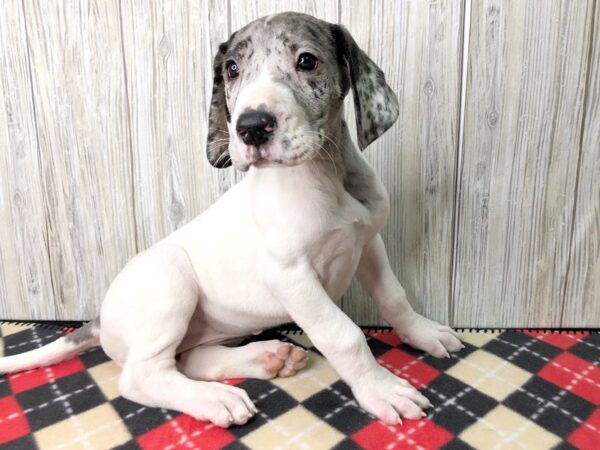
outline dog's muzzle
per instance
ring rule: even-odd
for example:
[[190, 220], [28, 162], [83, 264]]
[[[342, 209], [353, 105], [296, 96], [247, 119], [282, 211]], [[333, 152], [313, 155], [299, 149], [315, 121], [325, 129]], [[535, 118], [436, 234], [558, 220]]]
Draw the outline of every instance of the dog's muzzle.
[[276, 118], [272, 115], [268, 113], [259, 111], [249, 111], [241, 114], [238, 119], [236, 129], [238, 135], [246, 145], [253, 146], [257, 148], [267, 142], [272, 135], [276, 127]]

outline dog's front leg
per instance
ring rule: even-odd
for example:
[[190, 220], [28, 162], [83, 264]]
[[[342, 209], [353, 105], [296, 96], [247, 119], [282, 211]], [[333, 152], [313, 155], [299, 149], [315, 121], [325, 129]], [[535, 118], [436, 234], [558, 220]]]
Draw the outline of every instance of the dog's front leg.
[[419, 418], [424, 415], [422, 409], [429, 407], [431, 403], [406, 381], [397, 377], [377, 363], [370, 351], [363, 333], [335, 304], [328, 295], [308, 262], [299, 262], [282, 267], [278, 265], [262, 265], [268, 274], [267, 282], [273, 295], [284, 305], [292, 319], [305, 331], [312, 342], [323, 354], [342, 378], [351, 388], [360, 405], [381, 420], [392, 425], [401, 423], [400, 417]]
[[379, 234], [364, 248], [356, 275], [358, 279], [375, 301], [382, 316], [399, 334], [403, 341], [418, 349], [425, 351], [436, 357], [449, 357], [449, 352], [455, 352], [464, 347], [455, 332], [449, 327], [428, 319], [420, 315], [413, 310], [408, 301], [404, 290], [391, 269], [383, 241]]

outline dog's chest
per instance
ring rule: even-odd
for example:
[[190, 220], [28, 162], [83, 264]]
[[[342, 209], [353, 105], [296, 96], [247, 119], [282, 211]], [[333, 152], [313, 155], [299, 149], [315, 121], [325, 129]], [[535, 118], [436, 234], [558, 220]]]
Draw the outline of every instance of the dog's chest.
[[373, 229], [372, 224], [366, 223], [357, 216], [352, 219], [343, 218], [336, 222], [332, 223], [328, 232], [324, 233], [309, 250], [309, 257], [316, 272], [323, 286], [333, 300], [339, 299], [348, 287], [359, 263], [363, 247], [373, 236], [378, 231]]
[[347, 288], [357, 268], [363, 248], [376, 234], [382, 225], [388, 210], [387, 196], [382, 186], [375, 184], [370, 187], [373, 193], [367, 201], [361, 202], [341, 185], [322, 178], [311, 183], [311, 174], [306, 172], [294, 179], [294, 173], [284, 179], [280, 171], [260, 173], [260, 177], [251, 178], [250, 193], [252, 216], [257, 232], [259, 249], [263, 248], [283, 265], [307, 258], [329, 295], [335, 299], [339, 298]]
[[263, 243], [271, 248], [272, 253], [283, 253], [282, 260], [307, 259], [327, 292], [332, 299], [339, 299], [348, 287], [356, 270], [364, 247], [378, 231], [383, 219], [374, 211], [358, 201], [346, 193], [334, 203], [321, 202], [318, 198], [311, 201], [297, 203], [294, 211], [283, 220], [273, 219], [273, 227], [263, 227], [259, 225], [265, 239]]

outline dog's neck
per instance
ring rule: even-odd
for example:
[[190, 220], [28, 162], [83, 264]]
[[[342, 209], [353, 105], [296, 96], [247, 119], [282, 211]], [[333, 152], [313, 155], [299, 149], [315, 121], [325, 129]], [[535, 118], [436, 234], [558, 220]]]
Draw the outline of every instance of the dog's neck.
[[389, 210], [389, 199], [384, 186], [358, 150], [352, 140], [346, 124], [340, 118], [339, 127], [330, 130], [331, 139], [326, 139], [323, 148], [318, 157], [308, 162], [292, 167], [277, 167], [251, 168], [245, 179], [248, 189], [248, 201], [259, 229], [268, 234], [272, 230], [282, 230], [286, 233], [293, 233], [290, 227], [310, 237], [316, 226], [320, 230], [327, 219], [336, 216], [343, 217], [342, 221], [352, 220], [369, 226], [376, 232], [382, 225]]
[[384, 186], [359, 151], [352, 140], [346, 123], [340, 118], [338, 127], [330, 128], [328, 137], [317, 157], [300, 165], [291, 167], [251, 168], [247, 177], [252, 198], [263, 198], [272, 204], [273, 209], [287, 209], [297, 207], [330, 211], [340, 206], [349, 195], [377, 216], [385, 216], [389, 206], [388, 196]]

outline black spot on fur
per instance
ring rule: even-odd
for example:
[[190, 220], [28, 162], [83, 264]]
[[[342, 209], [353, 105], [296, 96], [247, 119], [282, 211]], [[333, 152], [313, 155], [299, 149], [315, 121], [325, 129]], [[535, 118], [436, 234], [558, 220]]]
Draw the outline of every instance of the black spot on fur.
[[347, 69], [348, 47], [342, 28], [338, 25], [332, 25], [330, 32], [331, 37], [335, 51], [339, 72], [341, 77], [341, 81], [340, 85], [343, 97], [346, 95], [350, 87], [350, 80]]
[[247, 49], [250, 44], [252, 43], [252, 39], [251, 37], [247, 37], [246, 39], [239, 41], [236, 45], [233, 50], [234, 52], [239, 53], [243, 50]]
[[305, 29], [307, 33], [311, 39], [317, 42], [319, 42], [322, 40], [323, 34], [318, 26], [314, 25], [310, 23], [307, 23]]
[[99, 317], [91, 321], [72, 333], [66, 335], [65, 338], [67, 342], [77, 345], [81, 344], [97, 336], [99, 324]]
[[287, 46], [288, 45], [290, 41], [289, 36], [284, 32], [280, 32], [275, 38], [281, 41], [282, 41], [283, 45]]
[[[220, 70], [216, 68], [215, 67], [215, 71], [213, 80], [214, 86], [219, 87], [217, 86], [223, 82], [223, 77]], [[213, 91], [214, 93], [214, 89], [213, 87]]]
[[377, 136], [378, 134], [378, 127], [375, 122], [372, 122], [369, 131], [371, 136]]

